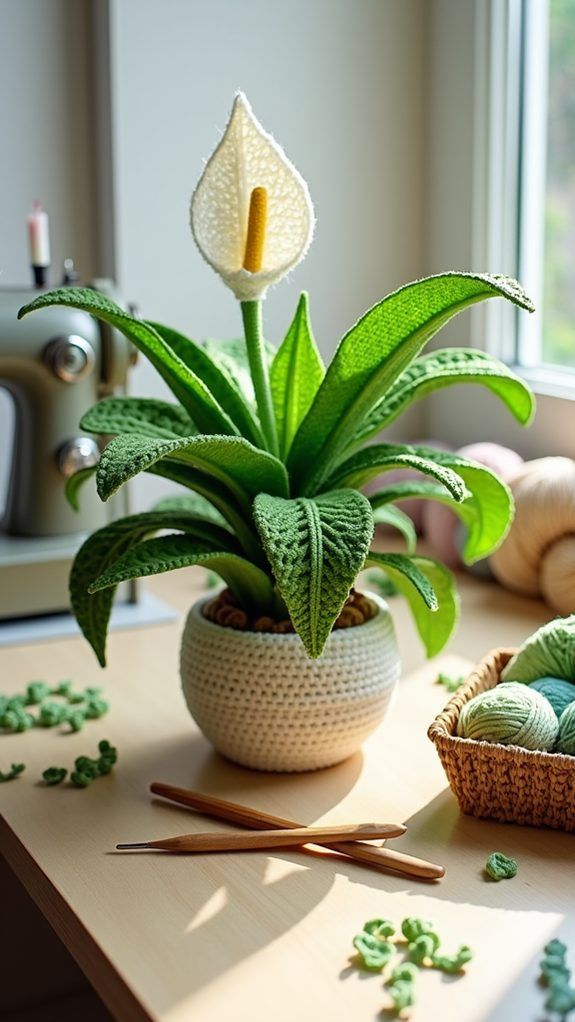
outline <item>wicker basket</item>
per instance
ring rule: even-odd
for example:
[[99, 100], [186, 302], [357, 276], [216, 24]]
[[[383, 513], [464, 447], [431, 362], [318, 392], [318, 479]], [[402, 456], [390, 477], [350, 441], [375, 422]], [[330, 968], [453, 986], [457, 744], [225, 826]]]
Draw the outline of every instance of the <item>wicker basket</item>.
[[458, 718], [463, 705], [476, 695], [493, 687], [499, 682], [501, 671], [517, 650], [503, 649], [491, 651], [478, 665], [428, 729], [428, 736], [435, 744], [450, 785], [463, 812], [474, 816], [492, 818], [500, 821], [548, 827], [570, 831], [575, 830], [575, 756], [526, 750], [519, 747], [460, 738], [456, 736]]

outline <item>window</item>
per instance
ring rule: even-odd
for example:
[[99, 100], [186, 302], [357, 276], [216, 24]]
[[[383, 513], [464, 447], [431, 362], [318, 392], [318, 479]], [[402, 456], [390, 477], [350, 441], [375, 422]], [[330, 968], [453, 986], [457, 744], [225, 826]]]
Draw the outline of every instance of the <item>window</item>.
[[519, 164], [520, 189], [518, 275], [535, 299], [538, 310], [537, 315], [519, 320], [517, 362], [528, 369], [530, 377], [560, 389], [575, 388], [575, 0], [523, 0], [521, 7], [522, 36], [520, 81]]

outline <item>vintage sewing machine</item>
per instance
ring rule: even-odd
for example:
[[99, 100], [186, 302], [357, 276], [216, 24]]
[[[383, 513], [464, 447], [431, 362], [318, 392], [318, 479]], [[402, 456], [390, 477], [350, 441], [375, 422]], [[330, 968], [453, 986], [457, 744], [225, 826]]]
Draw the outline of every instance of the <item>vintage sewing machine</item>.
[[[127, 512], [123, 493], [106, 504], [100, 502], [91, 479], [80, 494], [80, 512], [73, 511], [65, 497], [65, 480], [79, 469], [94, 465], [100, 455], [96, 439], [83, 434], [78, 425], [82, 415], [98, 398], [123, 391], [136, 350], [118, 331], [94, 321], [87, 313], [67, 308], [47, 308], [18, 322], [17, 312], [35, 293], [30, 289], [0, 289], [0, 386], [8, 391], [14, 411], [11, 450], [4, 430], [0, 445], [0, 459], [7, 481], [5, 508], [0, 521], [0, 620], [69, 610], [68, 577], [71, 562], [86, 534]], [[92, 285], [121, 304], [110, 280], [97, 280]]]

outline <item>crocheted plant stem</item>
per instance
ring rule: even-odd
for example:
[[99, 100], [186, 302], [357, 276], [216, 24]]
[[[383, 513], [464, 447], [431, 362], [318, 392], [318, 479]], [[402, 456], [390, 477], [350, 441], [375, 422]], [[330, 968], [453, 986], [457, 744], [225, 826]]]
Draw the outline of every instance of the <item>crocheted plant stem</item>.
[[244, 328], [246, 347], [260, 421], [266, 444], [267, 450], [277, 456], [279, 452], [279, 447], [264, 342], [262, 327], [262, 303], [260, 299], [256, 301], [244, 301], [240, 303]]

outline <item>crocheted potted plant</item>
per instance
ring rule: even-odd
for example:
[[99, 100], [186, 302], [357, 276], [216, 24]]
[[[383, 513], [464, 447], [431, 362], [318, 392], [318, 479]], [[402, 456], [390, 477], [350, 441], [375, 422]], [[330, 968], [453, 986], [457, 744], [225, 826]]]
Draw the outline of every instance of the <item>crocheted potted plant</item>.
[[[372, 441], [414, 401], [435, 390], [459, 382], [480, 382], [498, 395], [521, 424], [529, 422], [534, 407], [530, 391], [502, 364], [476, 349], [450, 348], [422, 355], [425, 344], [455, 314], [483, 299], [501, 296], [530, 311], [531, 303], [516, 282], [502, 276], [450, 272], [411, 283], [378, 302], [345, 335], [326, 369], [313, 338], [305, 293], [278, 350], [263, 340], [262, 303], [267, 289], [303, 259], [312, 238], [314, 217], [307, 186], [276, 143], [257, 122], [244, 95], [238, 93], [225, 134], [208, 163], [191, 200], [191, 226], [199, 250], [240, 301], [245, 341], [199, 344], [165, 326], [135, 319], [96, 291], [71, 287], [40, 295], [19, 314], [58, 304], [85, 310], [122, 331], [153, 364], [173, 392], [175, 402], [127, 397], [106, 398], [84, 414], [82, 429], [111, 439], [95, 471], [99, 496], [105, 501], [139, 472], [153, 473], [182, 484], [183, 496], [162, 501], [154, 510], [122, 519], [93, 534], [78, 552], [71, 574], [71, 604], [82, 631], [104, 666], [106, 633], [115, 587], [122, 581], [198, 564], [217, 572], [228, 586], [225, 595], [199, 601], [191, 610], [184, 631], [181, 656], [182, 681], [189, 708], [206, 735], [226, 756], [253, 768], [300, 771], [332, 764], [350, 755], [381, 720], [400, 671], [390, 611], [380, 598], [355, 593], [357, 573], [370, 564], [382, 570], [408, 600], [427, 655], [435, 655], [447, 642], [457, 618], [457, 601], [451, 573], [438, 562], [416, 554], [413, 527], [396, 502], [416, 495], [451, 506], [469, 529], [464, 558], [470, 563], [489, 554], [505, 536], [513, 511], [509, 489], [485, 468], [442, 450]], [[407, 553], [385, 553], [371, 547], [376, 522], [395, 525], [407, 540]], [[395, 483], [365, 497], [361, 487], [390, 469], [418, 469], [421, 480]], [[90, 469], [73, 476], [67, 491], [73, 503]]]

